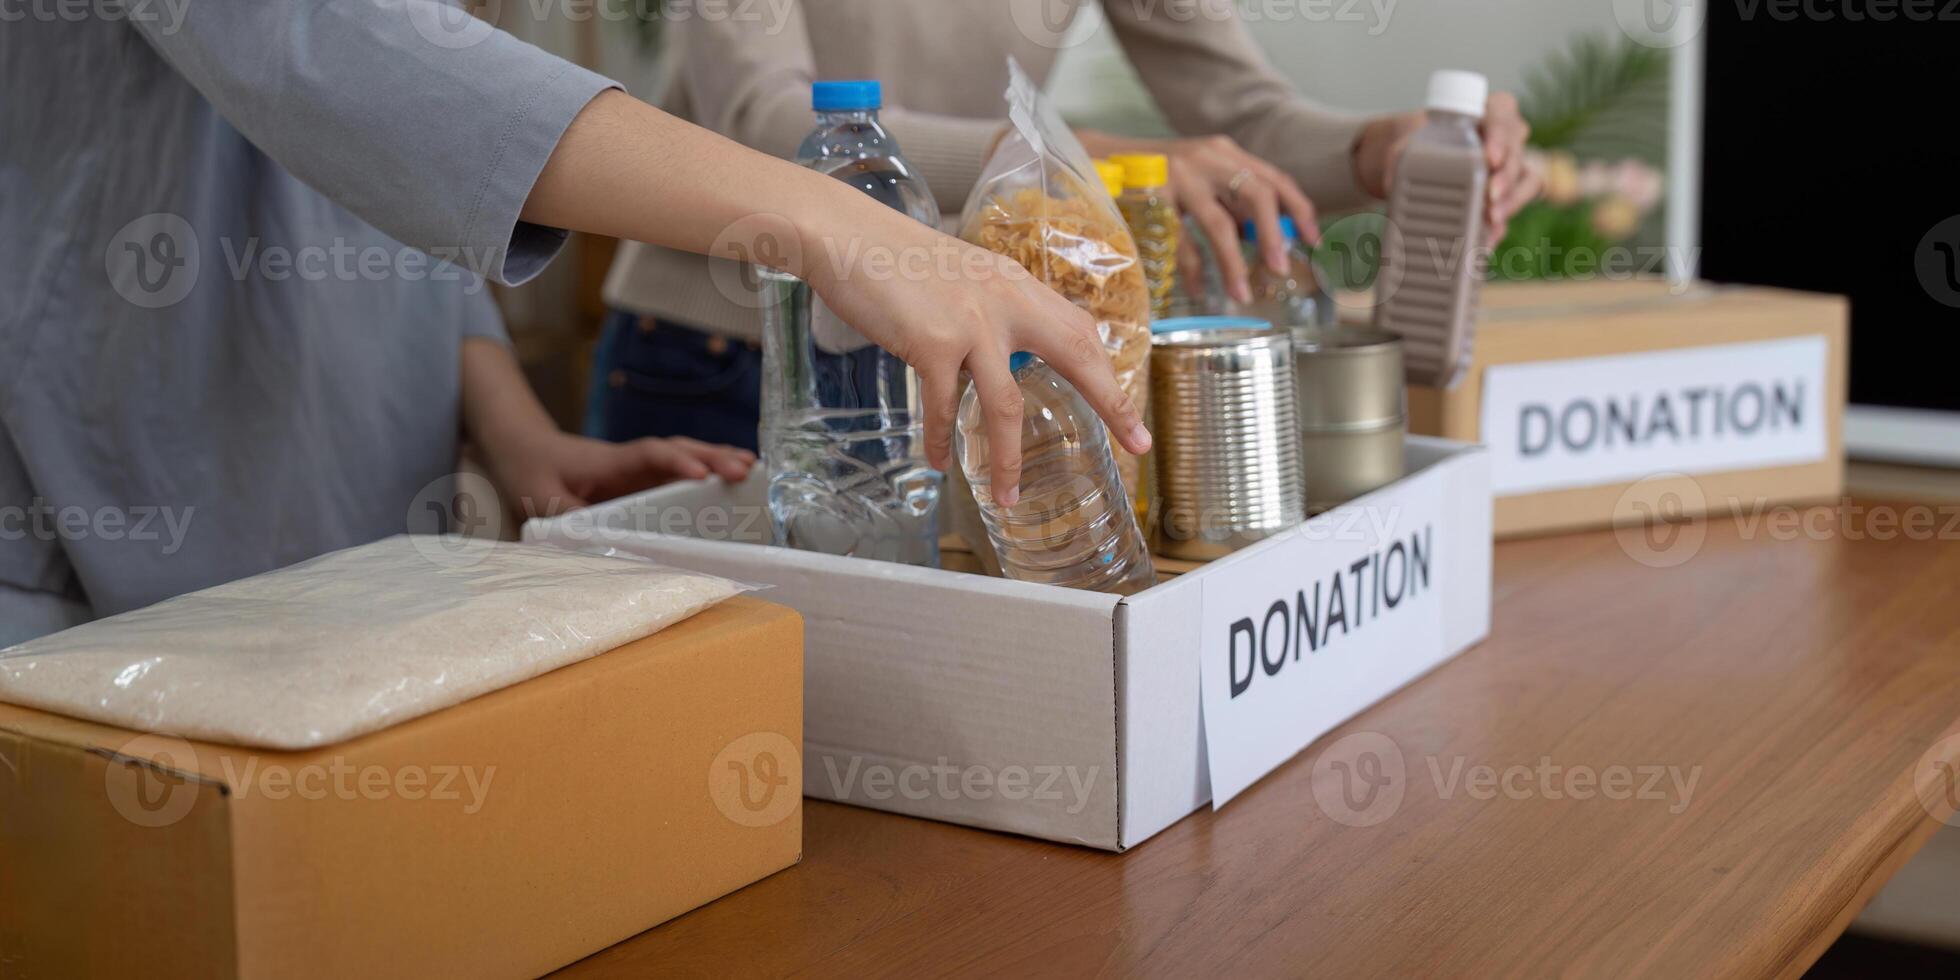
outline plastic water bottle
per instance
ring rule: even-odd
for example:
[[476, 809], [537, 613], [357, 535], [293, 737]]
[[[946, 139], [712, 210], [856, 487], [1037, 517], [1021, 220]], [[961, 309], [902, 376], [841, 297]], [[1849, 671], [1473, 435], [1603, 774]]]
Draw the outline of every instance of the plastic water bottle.
[[[800, 549], [928, 566], [938, 565], [938, 508], [944, 476], [926, 463], [917, 377], [908, 366], [842, 321], [800, 279], [762, 269], [764, 369], [760, 439], [770, 481], [768, 498], [775, 543]], [[818, 124], [798, 149], [799, 164], [849, 183], [896, 210], [936, 227], [940, 216], [934, 199], [877, 120], [882, 95], [877, 81], [815, 82], [812, 100]], [[842, 247], [809, 258], [821, 262], [854, 252]]]
[[1033, 355], [1021, 351], [1009, 362], [1024, 399], [1021, 492], [1014, 506], [1001, 506], [993, 500], [985, 414], [971, 385], [965, 393], [957, 415], [956, 451], [1003, 571], [1008, 577], [1024, 581], [1128, 595], [1155, 584], [1154, 565], [1115, 464], [1104, 426], [1071, 384]]
[[1231, 304], [1233, 312], [1262, 319], [1276, 325], [1295, 327], [1332, 326], [1336, 321], [1336, 309], [1325, 287], [1326, 276], [1303, 247], [1295, 220], [1282, 214], [1276, 223], [1287, 244], [1288, 268], [1285, 273], [1273, 273], [1266, 265], [1260, 248], [1257, 227], [1253, 221], [1242, 222], [1240, 229], [1243, 255], [1249, 274], [1252, 301], [1247, 304]]

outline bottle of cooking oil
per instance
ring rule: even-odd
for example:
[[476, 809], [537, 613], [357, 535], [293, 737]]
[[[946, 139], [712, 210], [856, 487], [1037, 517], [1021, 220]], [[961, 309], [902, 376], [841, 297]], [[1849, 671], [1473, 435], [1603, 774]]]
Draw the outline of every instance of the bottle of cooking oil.
[[1444, 70], [1433, 73], [1429, 81], [1427, 121], [1410, 139], [1396, 164], [1382, 245], [1381, 268], [1377, 278], [1377, 325], [1403, 337], [1406, 368], [1410, 382], [1441, 387], [1451, 384], [1469, 365], [1481, 273], [1480, 252], [1488, 168], [1477, 126], [1483, 115], [1488, 86], [1484, 75], [1465, 71]]
[[1153, 561], [1115, 464], [1105, 428], [1073, 386], [1031, 353], [1014, 353], [1009, 363], [1023, 398], [1021, 494], [1012, 506], [997, 504], [992, 493], [986, 418], [971, 385], [960, 402], [955, 433], [956, 451], [1004, 575], [1018, 580], [1127, 595], [1149, 588], [1156, 581]]
[[1098, 159], [1093, 161], [1097, 175], [1113, 201], [1120, 201], [1124, 189], [1123, 178], [1124, 172], [1122, 166], [1108, 160]]
[[1154, 319], [1170, 315], [1181, 221], [1167, 195], [1169, 166], [1167, 157], [1161, 154], [1118, 154], [1109, 159], [1123, 168], [1123, 192], [1118, 198], [1118, 204], [1136, 242], [1151, 300], [1151, 314]]

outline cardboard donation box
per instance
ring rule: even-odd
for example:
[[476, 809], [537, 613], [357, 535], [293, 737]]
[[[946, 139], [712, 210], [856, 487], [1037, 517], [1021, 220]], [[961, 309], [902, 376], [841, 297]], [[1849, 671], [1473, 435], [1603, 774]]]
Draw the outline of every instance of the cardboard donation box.
[[677, 484], [525, 527], [526, 539], [575, 547], [607, 545], [681, 567], [774, 586], [767, 595], [804, 613], [807, 631], [803, 791], [814, 797], [1117, 851], [1135, 845], [1208, 802], [1221, 804], [1341, 722], [1481, 639], [1488, 630], [1492, 573], [1486, 455], [1476, 446], [1414, 438], [1406, 478], [1290, 530], [1127, 597], [770, 546], [763, 475], [737, 487], [714, 482]]
[[1411, 431], [1486, 444], [1490, 450], [1496, 533], [1502, 536], [1632, 523], [1833, 499], [1843, 491], [1842, 421], [1846, 392], [1848, 302], [1840, 297], [1771, 289], [1639, 280], [1492, 284], [1484, 291], [1473, 365], [1459, 384], [1446, 390], [1415, 387], [1409, 393]]
[[639, 641], [447, 708], [337, 744], [297, 752], [255, 750], [153, 735], [0, 703], [0, 972], [7, 975], [192, 977], [535, 976], [569, 963], [796, 862], [800, 855], [801, 628], [793, 610], [738, 596]]

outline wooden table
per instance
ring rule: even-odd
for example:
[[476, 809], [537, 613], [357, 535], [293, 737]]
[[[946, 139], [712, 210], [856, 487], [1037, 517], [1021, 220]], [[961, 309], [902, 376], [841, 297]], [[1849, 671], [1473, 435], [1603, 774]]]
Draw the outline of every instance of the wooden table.
[[[1926, 537], [1873, 539], [1882, 526], [1838, 508], [1811, 510], [1812, 532], [1790, 540], [1771, 519], [1713, 519], [1693, 559], [1666, 569], [1635, 562], [1611, 531], [1500, 544], [1492, 638], [1308, 748], [1220, 812], [1199, 812], [1126, 854], [1114, 855], [813, 801], [807, 805], [804, 863], [571, 967], [578, 976], [1005, 973], [1011, 975], [1455, 976], [1585, 974], [1797, 976], [1817, 957], [1883, 881], [1939, 824], [1913, 790], [1931, 749], [1960, 755], [1960, 675], [1960, 527], [1949, 504]], [[1405, 795], [1390, 817], [1370, 827], [1337, 823], [1317, 804], [1313, 785], [1340, 777], [1314, 762], [1334, 740], [1358, 731], [1387, 735], [1406, 762]], [[1645, 765], [1695, 775], [1693, 792], [1640, 798]], [[1530, 768], [1533, 774], [1473, 795], [1466, 779], [1475, 766]], [[1602, 780], [1589, 800], [1572, 798], [1562, 775], [1539, 777], [1540, 761]], [[1600, 795], [1614, 766], [1637, 774], [1618, 800]]]

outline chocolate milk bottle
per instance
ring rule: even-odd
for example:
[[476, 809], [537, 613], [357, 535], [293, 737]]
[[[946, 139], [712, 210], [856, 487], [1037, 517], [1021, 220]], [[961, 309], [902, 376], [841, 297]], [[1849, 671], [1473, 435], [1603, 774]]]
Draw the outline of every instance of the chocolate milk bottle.
[[1480, 279], [1487, 164], [1478, 130], [1487, 94], [1487, 81], [1481, 74], [1445, 69], [1432, 74], [1428, 86], [1428, 122], [1412, 136], [1396, 164], [1382, 246], [1382, 264], [1377, 280], [1377, 325], [1402, 336], [1407, 377], [1413, 383], [1441, 387], [1449, 385], [1469, 365]]

